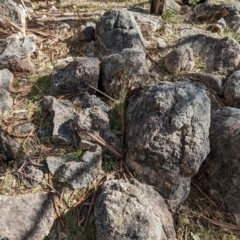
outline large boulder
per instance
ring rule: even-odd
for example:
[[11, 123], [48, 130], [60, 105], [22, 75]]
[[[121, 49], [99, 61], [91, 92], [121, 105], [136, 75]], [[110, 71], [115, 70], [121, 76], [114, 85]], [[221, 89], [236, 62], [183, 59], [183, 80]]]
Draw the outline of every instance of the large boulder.
[[104, 14], [96, 24], [96, 33], [95, 31], [96, 40], [95, 44], [97, 49], [98, 55], [102, 58], [109, 55], [122, 52], [121, 51], [127, 48], [136, 50], [141, 51], [145, 54], [145, 49], [144, 40], [141, 32], [132, 14], [126, 9], [119, 9], [115, 8], [117, 9], [112, 9], [104, 13]]
[[220, 205], [225, 204], [230, 212], [237, 214], [240, 218], [240, 177], [239, 179], [240, 171], [240, 153], [239, 149], [240, 141], [240, 109], [226, 107], [212, 113], [211, 121], [210, 134], [210, 140], [211, 150], [209, 155], [203, 167], [204, 173], [206, 173], [208, 187], [212, 196]]
[[206, 72], [210, 73], [227, 75], [233, 72], [240, 62], [240, 47], [239, 43], [235, 40], [229, 37], [221, 38], [223, 39], [215, 38], [202, 34], [194, 34], [196, 35], [185, 36], [187, 37], [180, 38], [178, 42], [178, 46], [188, 46], [192, 48], [193, 52], [199, 56], [201, 61], [206, 64]]
[[188, 82], [180, 82], [174, 83], [160, 82], [159, 84], [150, 86], [134, 94], [129, 100], [126, 112], [126, 143], [127, 147], [126, 164], [148, 183], [154, 185], [161, 195], [169, 201], [170, 205], [173, 210], [188, 196], [190, 185], [191, 177], [196, 174], [202, 162], [206, 158], [209, 151], [209, 144], [210, 108], [210, 101], [206, 94], [204, 89], [199, 85]]
[[97, 239], [102, 240], [114, 240], [118, 239], [125, 240], [133, 239], [144, 240], [165, 240], [169, 239], [173, 240], [176, 239], [172, 216], [168, 210], [163, 198], [151, 187], [147, 185], [139, 183], [137, 180], [131, 178], [129, 182], [126, 182], [123, 179], [119, 180], [112, 180], [105, 182], [102, 188], [102, 192], [98, 197], [96, 201], [94, 210], [95, 216], [95, 222], [97, 234]]

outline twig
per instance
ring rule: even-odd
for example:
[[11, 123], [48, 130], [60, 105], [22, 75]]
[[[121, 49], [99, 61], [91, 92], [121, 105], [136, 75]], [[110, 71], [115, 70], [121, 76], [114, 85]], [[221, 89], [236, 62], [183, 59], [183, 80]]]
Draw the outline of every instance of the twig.
[[89, 84], [89, 87], [100, 93], [114, 102], [117, 101], [115, 100], [103, 92]]
[[192, 180], [192, 183], [195, 188], [204, 196], [216, 207], [218, 208], [218, 207], [214, 201], [210, 198], [206, 195], [208, 194], [205, 194], [199, 186]]
[[93, 194], [90, 205], [88, 211], [84, 226], [84, 228], [85, 228], [88, 222], [88, 220], [94, 206], [95, 198], [96, 200], [96, 189], [95, 191], [94, 189]]
[[23, 0], [21, 0], [21, 2], [25, 11], [26, 11], [27, 16], [29, 19], [30, 21], [31, 19], [31, 18], [29, 14], [27, 9]]
[[53, 204], [57, 217], [59, 220], [63, 228], [65, 226], [61, 217], [61, 215], [59, 211], [59, 209], [56, 202], [54, 193], [51, 193], [52, 200]]

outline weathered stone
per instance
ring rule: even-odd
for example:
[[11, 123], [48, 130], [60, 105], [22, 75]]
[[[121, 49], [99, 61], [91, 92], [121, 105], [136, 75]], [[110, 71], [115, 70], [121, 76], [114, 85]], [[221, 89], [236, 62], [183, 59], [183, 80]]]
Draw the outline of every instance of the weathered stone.
[[[1, 8], [0, 14], [0, 18], [4, 21], [8, 21], [19, 28], [23, 34], [24, 32], [25, 34], [26, 19], [26, 15], [24, 9], [22, 8], [14, 2], [11, 0], [0, 0], [0, 10]], [[9, 22], [8, 24], [2, 24], [1, 23], [0, 28], [4, 28], [7, 31], [6, 26], [9, 26]]]
[[225, 102], [226, 104], [232, 107], [240, 108], [240, 70], [238, 70], [231, 74], [226, 83], [225, 84], [225, 88], [224, 92]]
[[225, 20], [223, 19], [225, 18], [222, 18], [217, 21], [218, 22], [213, 23], [210, 25], [209, 26], [207, 29], [211, 30], [212, 32], [216, 32], [221, 33], [226, 29], [227, 25]]
[[71, 155], [63, 155], [61, 156], [49, 156], [46, 158], [46, 162], [49, 170], [52, 175], [55, 175], [56, 171], [60, 168], [58, 167], [62, 166], [65, 162], [70, 161], [71, 161], [72, 158]]
[[70, 127], [70, 123], [74, 118], [74, 114], [72, 104], [69, 100], [59, 100], [55, 98], [50, 96], [46, 96], [43, 100], [40, 101], [40, 105], [44, 111], [49, 111], [52, 117], [53, 128], [52, 135], [52, 142], [56, 144], [61, 144], [66, 145], [73, 144], [74, 142], [73, 138], [73, 134]]
[[160, 193], [164, 197], [169, 201], [170, 205], [173, 210], [188, 196], [191, 178], [198, 170], [200, 165], [207, 155], [209, 151], [209, 138], [208, 140], [210, 121], [210, 101], [201, 85], [188, 82], [169, 83], [161, 82], [159, 84], [150, 86], [138, 92], [131, 97], [126, 112], [126, 141], [127, 147], [126, 164], [147, 182], [153, 185]]
[[139, 183], [137, 180], [131, 178], [129, 182], [126, 182], [122, 179], [118, 180], [111, 180], [105, 182], [102, 188], [102, 192], [97, 198], [94, 209], [95, 217], [95, 222], [97, 234], [97, 239], [102, 240], [114, 240], [118, 239], [125, 240], [133, 239], [144, 240], [165, 240], [169, 239], [174, 240], [176, 239], [172, 216], [168, 210], [163, 198], [151, 187], [147, 185]]
[[48, 235], [50, 231], [55, 219], [55, 215], [54, 210], [52, 206], [49, 194], [29, 194], [13, 196], [8, 196], [0, 195], [0, 235], [2, 239], [8, 239], [21, 240], [26, 239], [31, 240], [42, 239]]
[[169, 35], [173, 35], [173, 30], [171, 25], [169, 24], [164, 24], [163, 28], [162, 29], [165, 34]]
[[102, 163], [102, 151], [100, 146], [96, 145], [92, 147], [92, 148], [85, 152], [81, 158], [77, 160], [67, 162], [59, 166], [55, 173], [55, 176], [57, 176], [59, 180], [63, 182], [67, 181], [71, 186], [74, 189], [80, 189], [88, 186], [98, 175], [102, 173], [101, 165]]
[[2, 69], [4, 70], [0, 70], [0, 87], [8, 91], [10, 91], [11, 86], [12, 88], [13, 77], [14, 77], [12, 73], [7, 69]]
[[8, 110], [12, 107], [13, 103], [13, 100], [9, 92], [2, 88], [0, 88], [0, 116], [3, 116], [7, 114]]
[[20, 145], [9, 135], [9, 133], [1, 128], [0, 129], [0, 159], [3, 161], [9, 161], [15, 159], [20, 149]]
[[113, 97], [119, 97], [120, 91], [125, 88], [126, 91], [135, 89], [145, 84], [148, 76], [148, 71], [147, 64], [144, 53], [140, 51], [130, 49], [126, 49], [121, 52], [123, 53], [115, 54], [111, 55], [107, 57], [105, 57], [101, 64], [101, 74], [102, 86], [105, 92], [109, 95]]
[[98, 83], [100, 70], [100, 62], [97, 58], [83, 57], [81, 58], [75, 58], [73, 62], [69, 63], [66, 67], [55, 67], [52, 74], [52, 79], [50, 89], [50, 94], [54, 96], [66, 94], [72, 94], [88, 90], [90, 84], [96, 88], [98, 87]]
[[145, 54], [145, 49], [144, 40], [141, 32], [132, 14], [126, 9], [112, 9], [104, 13], [104, 14], [96, 24], [96, 44], [97, 52], [100, 58], [102, 58], [111, 54], [120, 53], [124, 49], [128, 48], [133, 49], [137, 51], [140, 51]]
[[167, 44], [164, 39], [160, 38], [155, 39], [157, 40], [158, 46], [160, 48], [166, 48], [167, 46]]
[[177, 73], [181, 71], [181, 70], [190, 71], [194, 68], [195, 63], [192, 49], [189, 47], [180, 47], [173, 50], [166, 56], [165, 61], [165, 66], [170, 73]]
[[26, 72], [24, 71], [30, 72], [34, 69], [33, 68], [30, 58], [31, 52], [32, 54], [35, 50], [35, 45], [33, 41], [34, 40], [33, 36], [25, 36], [18, 35], [16, 34], [15, 36], [11, 36], [4, 40], [4, 43], [0, 44], [0, 69], [8, 68], [14, 71]]
[[99, 98], [95, 95], [91, 95], [87, 93], [83, 95], [84, 96], [80, 98], [81, 103], [82, 107], [82, 108], [86, 109], [84, 108], [90, 108], [96, 106], [100, 107], [103, 112], [108, 113], [110, 110], [111, 109], [110, 106], [109, 106]]
[[95, 41], [90, 41], [92, 42], [86, 42], [80, 47], [80, 51], [82, 51], [86, 56], [90, 57], [94, 57], [96, 55], [94, 54], [95, 48]]
[[32, 185], [36, 185], [37, 184], [42, 183], [44, 177], [44, 173], [42, 168], [41, 167], [31, 166], [27, 166], [26, 169], [26, 176], [29, 181]]
[[223, 90], [224, 90], [222, 81], [221, 76], [216, 75], [212, 74], [204, 73], [198, 73], [198, 77], [200, 78], [201, 82], [205, 83], [204, 84], [215, 92], [219, 94], [223, 94]]
[[149, 15], [149, 13], [147, 12], [141, 11], [140, 12], [138, 8], [134, 8], [132, 9], [128, 9], [134, 17], [136, 21], [140, 28], [141, 32], [144, 37], [151, 37], [162, 25], [162, 20], [161, 16]]
[[211, 121], [210, 134], [210, 140], [211, 150], [209, 155], [205, 163], [202, 168], [202, 172], [206, 174], [208, 187], [212, 196], [217, 202], [221, 204], [225, 204], [230, 212], [240, 215], [240, 181], [239, 177], [240, 173], [240, 153], [239, 149], [240, 141], [240, 109], [226, 107], [212, 113]]
[[216, 74], [231, 74], [238, 65], [240, 61], [240, 46], [238, 42], [231, 38], [227, 37], [221, 39], [215, 38], [200, 34], [190, 36], [181, 38], [180, 37], [178, 45], [183, 46], [188, 46], [192, 48], [194, 53], [198, 54], [200, 58], [206, 65], [206, 72]]

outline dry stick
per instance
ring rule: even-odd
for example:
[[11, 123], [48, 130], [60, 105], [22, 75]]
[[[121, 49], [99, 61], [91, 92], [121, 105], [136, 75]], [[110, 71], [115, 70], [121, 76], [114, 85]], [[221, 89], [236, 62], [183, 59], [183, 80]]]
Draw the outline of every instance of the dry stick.
[[210, 198], [209, 199], [208, 195], [204, 193], [200, 187], [192, 180], [192, 183], [195, 188], [204, 196], [216, 207], [218, 208], [217, 204]]
[[103, 92], [89, 84], [89, 87], [100, 93], [114, 102], [117, 101], [115, 100]]
[[27, 17], [28, 15], [29, 20], [31, 20], [31, 18], [29, 14], [27, 9], [23, 0], [21, 0], [21, 2], [25, 11], [26, 11]]
[[95, 191], [94, 189], [93, 194], [90, 205], [88, 211], [84, 226], [84, 229], [86, 227], [88, 220], [93, 208], [96, 197], [96, 189]]

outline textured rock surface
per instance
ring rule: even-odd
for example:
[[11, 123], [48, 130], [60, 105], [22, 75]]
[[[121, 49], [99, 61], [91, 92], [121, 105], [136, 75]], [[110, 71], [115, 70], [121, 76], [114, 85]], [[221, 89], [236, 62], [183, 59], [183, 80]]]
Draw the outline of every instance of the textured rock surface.
[[155, 186], [162, 196], [168, 200], [172, 209], [174, 209], [188, 196], [191, 178], [198, 170], [200, 165], [209, 152], [209, 141], [208, 137], [209, 133], [210, 117], [210, 102], [203, 88], [199, 85], [187, 82], [169, 83], [162, 82], [156, 85], [150, 86], [138, 92], [129, 99], [129, 103], [126, 112], [126, 141], [127, 147], [126, 164], [149, 183]]
[[18, 71], [23, 72], [25, 71], [30, 72], [34, 69], [33, 68], [30, 58], [30, 55], [35, 51], [35, 47], [34, 40], [33, 36], [24, 36], [16, 34], [16, 35], [11, 36], [4, 40], [4, 43], [0, 44], [0, 69], [8, 68], [14, 71]]
[[2, 88], [0, 88], [0, 116], [4, 116], [12, 106], [13, 104], [13, 100], [9, 92]]
[[177, 73], [181, 71], [181, 70], [190, 71], [194, 68], [194, 58], [192, 49], [189, 47], [180, 47], [173, 50], [166, 56], [165, 61], [165, 66], [170, 73]]
[[49, 234], [55, 218], [54, 214], [54, 210], [52, 206], [50, 198], [48, 194], [25, 194], [27, 195], [8, 196], [0, 195], [0, 235], [2, 239], [8, 239], [21, 240], [26, 239], [31, 240], [42, 239]]
[[239, 70], [237, 71], [236, 71], [230, 76], [225, 84], [225, 88], [224, 92], [225, 102], [226, 104], [232, 107], [240, 108], [240, 70]]
[[13, 78], [13, 74], [7, 69], [2, 69], [4, 70], [0, 70], [0, 87], [8, 91], [10, 91], [11, 85], [12, 87]]
[[98, 54], [101, 58], [107, 55], [118, 53], [120, 53], [123, 49], [128, 48], [136, 50], [145, 53], [145, 49], [144, 40], [140, 30], [132, 14], [126, 9], [112, 9], [104, 13], [104, 14], [96, 24], [96, 46]]
[[17, 154], [20, 149], [20, 145], [9, 135], [9, 133], [1, 128], [0, 129], [0, 159], [3, 161], [10, 160], [8, 161], [15, 159], [15, 158]]
[[71, 40], [75, 42], [80, 41], [89, 41], [93, 40], [94, 42], [95, 38], [95, 24], [93, 23], [87, 23], [85, 27], [85, 25], [81, 25], [77, 32], [72, 38]]
[[74, 114], [72, 104], [69, 100], [59, 100], [54, 97], [48, 96], [47, 96], [42, 100], [40, 101], [40, 105], [44, 111], [49, 111], [51, 115], [52, 119], [53, 126], [52, 135], [52, 142], [56, 144], [61, 144], [66, 145], [73, 144], [73, 134], [70, 127], [70, 123], [74, 118]]
[[105, 182], [102, 188], [102, 192], [96, 200], [94, 211], [95, 215], [95, 222], [97, 233], [97, 239], [102, 240], [114, 240], [118, 239], [125, 240], [133, 239], [144, 240], [172, 240], [176, 239], [172, 216], [168, 210], [163, 198], [151, 187], [147, 185], [139, 183], [136, 179], [132, 179], [128, 182], [122, 180], [112, 180]]
[[132, 89], [138, 88], [142, 85], [144, 85], [148, 75], [147, 63], [145, 58], [145, 54], [141, 51], [134, 50], [130, 49], [125, 49], [120, 53], [111, 55], [105, 58], [104, 59], [101, 64], [101, 74], [102, 86], [105, 92], [109, 95], [113, 97], [119, 97], [121, 89], [130, 90], [134, 90]]
[[206, 64], [206, 72], [210, 73], [219, 74], [231, 74], [238, 65], [240, 61], [240, 47], [239, 43], [235, 40], [231, 38], [227, 37], [221, 39], [215, 38], [201, 34], [194, 35], [188, 36], [179, 39], [179, 46], [188, 46], [192, 48], [194, 53], [199, 55], [200, 59]]
[[73, 160], [70, 155], [66, 156], [58, 157], [48, 157], [47, 162], [49, 169], [59, 180], [63, 182], [67, 181], [73, 189], [80, 189], [88, 186], [98, 175], [102, 173], [101, 165], [102, 163], [102, 151], [100, 146], [94, 145], [92, 148], [85, 152], [81, 158]]
[[50, 94], [54, 96], [66, 94], [72, 94], [88, 90], [90, 85], [96, 88], [98, 87], [98, 83], [100, 70], [100, 62], [97, 58], [85, 57], [80, 58], [75, 58], [73, 62], [69, 63], [66, 67], [57, 67], [53, 69], [52, 75], [52, 79], [50, 89]]
[[240, 181], [239, 177], [240, 173], [240, 153], [239, 149], [240, 141], [240, 110], [233, 108], [227, 107], [216, 111], [212, 114], [211, 121], [210, 136], [210, 140], [211, 150], [209, 155], [205, 163], [204, 168], [204, 173], [207, 173], [207, 181], [208, 187], [213, 198], [218, 202], [221, 200], [228, 208], [231, 212], [240, 215]]
[[[26, 15], [24, 9], [19, 7], [16, 3], [11, 0], [0, 0], [0, 10], [1, 8], [0, 14], [0, 18], [6, 21], [6, 20], [11, 22], [14, 26], [15, 24], [24, 34], [25, 30], [26, 20], [25, 21]], [[0, 28], [2, 28], [6, 30], [6, 26], [10, 26], [7, 24], [6, 25], [1, 23], [0, 26]]]

